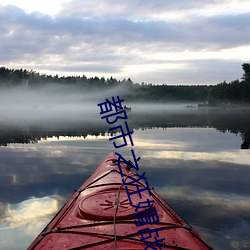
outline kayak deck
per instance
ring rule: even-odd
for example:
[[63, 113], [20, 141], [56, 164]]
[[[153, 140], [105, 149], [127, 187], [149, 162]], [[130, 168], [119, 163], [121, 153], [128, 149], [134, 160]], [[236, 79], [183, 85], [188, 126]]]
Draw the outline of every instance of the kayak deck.
[[[133, 208], [126, 192], [135, 193], [138, 187], [134, 184], [126, 186], [122, 183], [121, 173], [117, 163], [118, 158], [114, 153], [110, 153], [88, 180], [76, 191], [72, 197], [63, 207], [32, 243], [28, 249], [101, 249], [170, 249], [213, 249], [203, 241], [197, 232], [186, 222], [150, 187], [151, 196], [146, 192], [141, 192], [142, 200], [154, 200], [154, 206], [158, 215], [159, 221], [146, 226], [152, 232], [152, 237], [145, 238], [144, 242], [140, 240], [142, 236], [138, 231], [146, 227], [135, 226], [135, 206], [139, 204], [140, 199], [136, 198], [132, 199]], [[135, 178], [136, 174], [124, 163], [120, 164], [124, 178]], [[136, 183], [142, 188], [147, 188], [146, 183], [142, 180]], [[157, 235], [159, 239], [165, 239], [154, 244]], [[137, 213], [146, 209], [138, 208]]]

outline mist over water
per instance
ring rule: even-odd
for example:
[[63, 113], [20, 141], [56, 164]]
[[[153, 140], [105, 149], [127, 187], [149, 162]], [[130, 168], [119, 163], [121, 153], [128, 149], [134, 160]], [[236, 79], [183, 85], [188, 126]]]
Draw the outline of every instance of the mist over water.
[[51, 87], [42, 88], [36, 89], [5, 89], [0, 92], [0, 105], [1, 119], [20, 119], [24, 121], [29, 121], [48, 119], [58, 119], [67, 118], [67, 116], [74, 116], [76, 118], [83, 114], [91, 113], [96, 111], [94, 104], [95, 104], [92, 100], [98, 97], [91, 93], [81, 93], [75, 89], [70, 89], [70, 87], [62, 86], [53, 86]]
[[[120, 104], [132, 108], [131, 112], [127, 113], [130, 129], [136, 129], [148, 127], [157, 127], [161, 128], [181, 126], [182, 127], [211, 127], [223, 131], [228, 130], [235, 134], [240, 133], [244, 141], [242, 145], [245, 149], [249, 147], [250, 137], [250, 132], [247, 125], [250, 124], [250, 109], [209, 109], [198, 108], [198, 103], [149, 103], [145, 98], [145, 102], [128, 101], [123, 96], [129, 97], [129, 91], [124, 87], [120, 86], [105, 90], [80, 88], [76, 86], [70, 86], [63, 84], [53, 84], [42, 87], [31, 88], [23, 86], [18, 88], [0, 89], [0, 134], [1, 144], [5, 145], [11, 142], [32, 141], [46, 137], [50, 131], [49, 136], [60, 136], [64, 135], [85, 136], [88, 134], [100, 135], [108, 132], [110, 127], [100, 113], [100, 108], [97, 104], [105, 102], [107, 99], [112, 100], [113, 95], [116, 101], [118, 96], [125, 101]], [[12, 140], [8, 139], [9, 136], [3, 131], [10, 131], [12, 134]], [[121, 124], [124, 120], [119, 119], [116, 123]], [[112, 112], [116, 112], [114, 108]], [[21, 137], [25, 137], [24, 141]]]
[[[1, 113], [0, 122], [6, 122], [10, 121], [15, 122], [25, 122], [30, 123], [34, 122], [70, 120], [76, 120], [80, 121], [89, 120], [100, 122], [99, 116], [92, 116], [100, 113], [100, 108], [96, 106], [99, 103], [105, 102], [106, 98], [111, 100], [112, 95], [116, 98], [119, 95], [121, 100], [125, 98], [121, 97], [125, 94], [129, 94], [127, 90], [123, 87], [117, 87], [111, 90], [99, 91], [98, 89], [94, 90], [85, 90], [70, 86], [53, 84], [49, 86], [32, 89], [23, 87], [23, 88], [0, 89], [0, 115]], [[153, 110], [156, 112], [185, 110], [186, 103], [164, 104], [126, 102], [126, 99], [122, 104], [132, 108], [133, 112], [149, 112]]]

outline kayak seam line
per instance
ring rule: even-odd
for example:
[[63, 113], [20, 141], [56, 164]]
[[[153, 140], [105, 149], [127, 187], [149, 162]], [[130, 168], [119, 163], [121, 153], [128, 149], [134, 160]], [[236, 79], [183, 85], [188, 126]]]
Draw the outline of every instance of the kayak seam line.
[[[64, 231], [58, 232], [60, 231], [56, 231], [53, 233], [62, 233], [79, 234], [90, 235], [99, 236], [103, 236], [110, 237], [113, 239], [108, 239], [103, 241], [95, 242], [88, 245], [76, 247], [77, 248], [70, 248], [70, 250], [75, 250], [90, 247], [101, 244], [103, 244], [111, 242], [114, 240], [114, 235], [104, 234], [100, 234], [88, 232], [69, 231]], [[142, 242], [142, 241], [138, 239], [132, 238], [131, 237], [135, 236], [140, 233], [139, 232], [135, 232], [135, 233], [130, 234], [122, 236], [123, 235], [118, 235], [116, 240], [120, 240], [125, 239], [138, 242]], [[167, 245], [163, 246], [163, 243], [162, 245], [163, 247], [168, 247], [176, 249], [187, 250], [187, 248], [180, 247], [171, 245]], [[163, 227], [163, 229], [174, 229], [178, 228], [187, 229], [179, 226], [176, 226], [171, 228], [169, 227]], [[148, 243], [152, 243], [153, 242], [148, 241], [144, 241]]]
[[117, 200], [116, 204], [116, 208], [115, 210], [113, 223], [114, 225], [114, 246], [115, 250], [117, 249], [117, 242], [116, 227], [116, 217], [118, 212], [120, 199], [120, 192], [121, 188], [123, 185], [124, 184], [120, 184], [117, 194], [117, 199], [115, 200]]
[[[77, 228], [93, 226], [97, 226], [101, 225], [100, 226], [109, 224], [113, 224], [113, 222], [111, 221], [106, 221], [102, 222], [94, 223], [83, 225], [72, 226], [66, 227], [60, 227], [56, 228], [59, 230], [63, 230]], [[131, 224], [129, 223], [134, 223], [134, 220], [119, 220], [115, 222], [118, 224], [122, 224], [126, 223]], [[154, 224], [164, 225], [175, 226], [181, 226], [176, 224], [165, 222], [155, 222]], [[183, 227], [184, 229], [184, 226]]]
[[[68, 231], [63, 228], [59, 228], [61, 229], [52, 230], [45, 232], [48, 234], [57, 233], [61, 233], [84, 234], [96, 235], [105, 236], [113, 236], [115, 235], [105, 234], [96, 233], [88, 232], [71, 231], [70, 230]], [[160, 227], [164, 230], [167, 229], [165, 230], [176, 229], [183, 229], [189, 231], [191, 231], [184, 226], [179, 226], [174, 224], [170, 226]], [[128, 235], [129, 237], [134, 235], [139, 234], [139, 232], [135, 232], [137, 233], [134, 233], [126, 235], [122, 236], [124, 235], [120, 235], [117, 237], [121, 237], [126, 238]], [[157, 227], [156, 229], [158, 229]]]

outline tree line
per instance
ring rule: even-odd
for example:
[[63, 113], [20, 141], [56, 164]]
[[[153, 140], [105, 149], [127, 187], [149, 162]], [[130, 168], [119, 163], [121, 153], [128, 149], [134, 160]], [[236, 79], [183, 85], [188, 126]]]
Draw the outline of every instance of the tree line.
[[219, 104], [223, 102], [226, 103], [250, 103], [250, 65], [249, 63], [245, 63], [241, 65], [244, 72], [242, 77], [241, 80], [237, 79], [228, 83], [225, 81], [221, 83], [214, 86], [211, 90], [211, 92], [209, 96], [209, 103], [212, 104]]
[[115, 87], [122, 87], [121, 89], [126, 90], [119, 94], [128, 101], [138, 101], [161, 102], [184, 101], [197, 102], [201, 102], [207, 105], [215, 106], [230, 103], [250, 103], [250, 64], [247, 63], [242, 64], [243, 74], [242, 78], [228, 82], [224, 81], [215, 85], [193, 85], [189, 86], [185, 85], [169, 85], [165, 84], [159, 85], [154, 85], [151, 83], [134, 83], [130, 78], [121, 80], [111, 77], [106, 79], [103, 77], [91, 77], [89, 78], [84, 75], [80, 76], [64, 76], [60, 77], [57, 75], [54, 76], [45, 74], [41, 74], [33, 70], [19, 69], [11, 69], [3, 67], [0, 67], [0, 87], [12, 87], [35, 88], [49, 85], [55, 83], [79, 88], [86, 92], [87, 91], [96, 89], [100, 90], [107, 89], [112, 89]]

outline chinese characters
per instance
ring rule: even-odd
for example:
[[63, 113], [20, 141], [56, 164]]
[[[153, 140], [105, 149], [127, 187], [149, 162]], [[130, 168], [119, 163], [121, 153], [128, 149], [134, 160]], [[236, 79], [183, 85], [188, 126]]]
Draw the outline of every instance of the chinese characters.
[[[117, 152], [114, 153], [118, 156], [118, 162], [117, 162], [120, 172], [122, 178], [122, 182], [125, 187], [129, 201], [131, 206], [135, 208], [135, 212], [133, 215], [136, 217], [135, 224], [138, 228], [138, 232], [141, 236], [141, 241], [146, 245], [145, 249], [162, 249], [162, 246], [166, 246], [164, 242], [165, 238], [160, 238], [158, 232], [162, 230], [161, 228], [150, 230], [149, 226], [153, 223], [159, 222], [159, 219], [156, 208], [153, 205], [154, 201], [144, 197], [150, 197], [151, 193], [145, 173], [141, 174], [137, 173], [140, 169], [138, 163], [142, 157], [137, 157], [135, 154], [134, 149], [131, 149], [131, 154], [133, 158], [133, 162], [125, 159], [122, 155]], [[106, 119], [106, 122], [114, 127], [110, 127], [109, 131], [119, 130], [121, 134], [113, 137], [108, 140], [113, 142], [113, 144], [116, 149], [124, 147], [130, 143], [132, 147], [134, 144], [132, 138], [133, 130], [130, 130], [127, 123], [127, 115], [125, 110], [122, 106], [123, 98], [122, 101], [118, 95], [117, 98], [113, 97], [112, 96], [111, 100], [108, 99], [104, 102], [97, 104], [101, 110], [100, 114], [102, 119]], [[132, 176], [125, 177], [122, 172], [121, 163], [125, 163], [136, 171]], [[124, 124], [117, 126], [113, 125], [120, 119], [124, 120]], [[133, 204], [133, 197], [139, 198], [141, 200], [137, 205]], [[133, 185], [134, 189], [132, 190], [128, 188], [128, 185]], [[141, 186], [141, 179], [146, 184]], [[153, 241], [149, 243], [148, 239], [153, 239]], [[147, 195], [142, 196], [142, 193]]]

